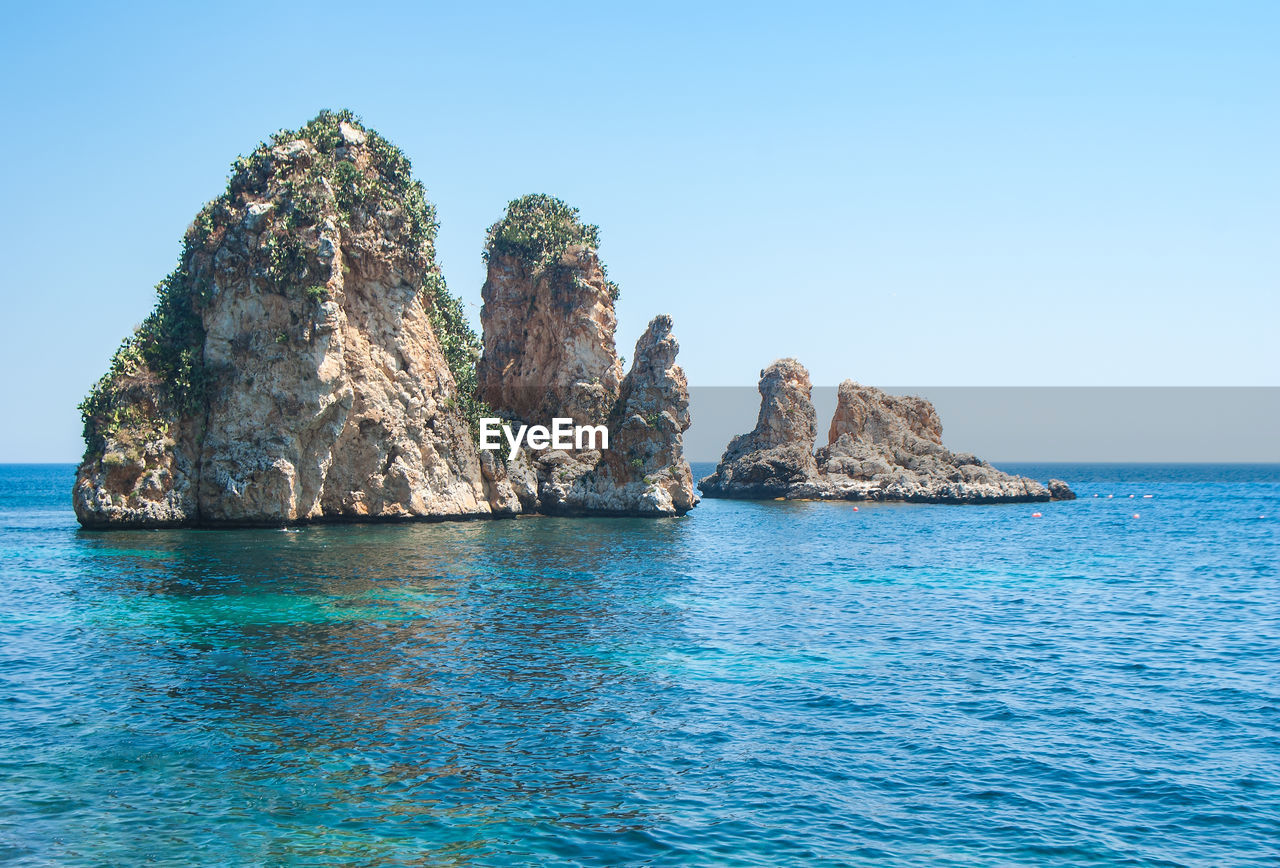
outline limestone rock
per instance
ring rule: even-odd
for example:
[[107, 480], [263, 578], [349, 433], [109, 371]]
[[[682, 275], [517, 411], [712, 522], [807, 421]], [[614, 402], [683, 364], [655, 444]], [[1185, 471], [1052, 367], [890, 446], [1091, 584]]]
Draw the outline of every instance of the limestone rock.
[[682, 436], [689, 424], [687, 382], [675, 360], [678, 349], [669, 316], [657, 316], [637, 343], [631, 371], [624, 377], [616, 349], [615, 285], [609, 281], [597, 254], [597, 228], [580, 222], [576, 210], [549, 196], [527, 196], [510, 203], [505, 217], [490, 229], [482, 313], [484, 352], [477, 369], [480, 396], [497, 415], [523, 424], [549, 426], [555, 418], [570, 418], [578, 425], [606, 425], [610, 435], [610, 449], [590, 448], [524, 453], [494, 464], [491, 486], [505, 498], [508, 483], [525, 510], [553, 514], [682, 515], [697, 503], [691, 471], [682, 451]]
[[891, 396], [877, 389], [861, 386], [847, 379], [839, 386], [837, 407], [828, 431], [828, 444], [834, 443], [842, 436], [848, 434], [854, 437], [886, 445], [902, 446], [910, 436], [941, 445], [942, 424], [933, 406], [927, 400], [910, 396]]
[[636, 344], [632, 367], [621, 385], [621, 394], [607, 424], [611, 433], [611, 449], [602, 452], [594, 468], [577, 480], [563, 500], [571, 509], [645, 515], [683, 515], [697, 504], [690, 466], [683, 456], [682, 438], [690, 423], [688, 387], [684, 372], [675, 362], [679, 345], [672, 333], [672, 318], [666, 314], [654, 318]]
[[84, 405], [88, 451], [78, 474], [74, 501], [79, 521], [88, 527], [175, 524], [280, 524], [308, 520], [483, 516], [492, 511], [467, 421], [458, 408], [459, 391], [430, 320], [434, 296], [423, 288], [440, 282], [434, 259], [434, 217], [400, 152], [349, 116], [324, 113], [297, 133], [283, 134], [236, 163], [228, 192], [204, 208], [188, 233], [179, 268], [162, 285], [158, 309], [117, 355], [113, 367]]
[[828, 433], [828, 445], [813, 454], [813, 413], [807, 372], [796, 361], [787, 358], [762, 372], [760, 419], [753, 433], [733, 439], [714, 474], [701, 481], [699, 487], [707, 497], [872, 500], [942, 503], [981, 503], [1049, 500], [1051, 491], [1035, 480], [1009, 475], [968, 453], [954, 453], [941, 444], [942, 422], [931, 404], [921, 398], [890, 396], [878, 389], [846, 381], [839, 386], [837, 407]]
[[623, 374], [615, 347], [616, 317], [607, 282], [595, 251], [581, 245], [572, 245], [549, 267], [539, 269], [515, 253], [497, 253], [490, 257], [482, 297], [481, 323], [484, 336], [484, 353], [477, 372], [482, 400], [500, 413], [533, 424], [549, 424], [554, 416], [570, 417], [582, 424], [604, 423], [617, 399]]
[[796, 359], [786, 358], [775, 362], [760, 373], [759, 388], [761, 405], [756, 426], [750, 433], [733, 438], [714, 473], [699, 483], [700, 490], [708, 497], [765, 498], [785, 497], [793, 487], [812, 479], [818, 473], [813, 451], [816, 437], [816, 415], [812, 402], [812, 390], [808, 372]]
[[1072, 500], [1076, 499], [1076, 495], [1066, 482], [1062, 480], [1054, 478], [1049, 480], [1047, 485], [1050, 495], [1053, 500]]
[[146, 369], [132, 364], [127, 371], [120, 371], [116, 380], [121, 406], [130, 410], [88, 456], [79, 470], [73, 493], [73, 505], [78, 517], [92, 516], [96, 525], [117, 527], [141, 522], [152, 527], [181, 526], [196, 509], [196, 458], [189, 438], [180, 443], [174, 440], [173, 412], [155, 375]]

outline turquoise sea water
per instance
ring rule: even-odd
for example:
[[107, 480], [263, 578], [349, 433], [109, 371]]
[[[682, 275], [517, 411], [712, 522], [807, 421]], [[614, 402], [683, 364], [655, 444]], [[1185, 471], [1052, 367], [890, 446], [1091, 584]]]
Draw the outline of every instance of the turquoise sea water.
[[69, 507], [70, 466], [0, 466], [0, 862], [23, 865], [525, 865], [1277, 865], [1280, 850], [1280, 466], [1062, 466], [1006, 468], [1070, 480], [1082, 499], [1068, 503], [963, 507], [707, 501], [684, 520], [559, 519], [233, 531], [79, 532]]

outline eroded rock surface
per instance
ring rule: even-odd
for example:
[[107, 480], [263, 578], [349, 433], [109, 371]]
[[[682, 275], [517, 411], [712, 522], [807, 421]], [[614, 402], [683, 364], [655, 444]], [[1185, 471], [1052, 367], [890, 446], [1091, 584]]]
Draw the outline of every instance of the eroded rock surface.
[[733, 440], [713, 475], [701, 481], [698, 487], [708, 497], [905, 501], [935, 503], [976, 503], [1042, 501], [1071, 494], [1064, 482], [1057, 493], [1034, 480], [1005, 473], [969, 453], [954, 453], [941, 444], [942, 424], [933, 406], [922, 398], [893, 396], [848, 380], [839, 386], [837, 407], [828, 432], [828, 444], [813, 454], [813, 412], [808, 374], [794, 359], [785, 359], [762, 371], [760, 419], [754, 431]]
[[481, 396], [487, 404], [518, 419], [545, 422], [558, 415], [593, 424], [603, 422], [613, 409], [624, 373], [613, 342], [617, 323], [611, 294], [595, 251], [575, 243], [546, 267], [540, 268], [515, 253], [496, 253], [489, 258], [488, 276], [483, 288], [482, 329], [484, 336], [484, 354], [477, 369]]
[[690, 425], [688, 389], [684, 372], [675, 362], [679, 344], [672, 334], [672, 317], [662, 314], [653, 320], [636, 344], [633, 365], [621, 385], [620, 396], [607, 422], [612, 436], [611, 449], [602, 453], [596, 465], [566, 494], [565, 501], [573, 507], [591, 511], [628, 512], [655, 515], [683, 514], [697, 505], [691, 469], [683, 454], [683, 433]]
[[283, 133], [235, 164], [228, 192], [204, 208], [189, 230], [178, 269], [161, 286], [158, 310], [120, 351], [84, 407], [88, 450], [77, 476], [74, 499], [78, 519], [87, 526], [154, 526], [162, 524], [279, 524], [305, 520], [475, 516], [491, 512], [469, 428], [458, 407], [458, 389], [429, 318], [436, 300], [444, 297], [433, 248], [435, 218], [404, 158], [393, 146], [346, 115], [323, 114], [298, 132]]
[[687, 381], [675, 360], [678, 350], [669, 316], [656, 317], [637, 343], [630, 372], [624, 377], [615, 346], [615, 285], [609, 281], [596, 253], [596, 227], [580, 223], [576, 210], [548, 196], [529, 196], [512, 202], [503, 220], [490, 229], [487, 279], [482, 292], [484, 353], [478, 367], [480, 394], [496, 414], [517, 424], [550, 426], [555, 418], [570, 418], [577, 425], [607, 425], [611, 448], [530, 452], [486, 462], [486, 479], [499, 498], [516, 498], [524, 511], [561, 514], [681, 515], [697, 504], [691, 471], [683, 455], [682, 436], [689, 424]]
[[[546, 196], [517, 200], [489, 239], [489, 278], [484, 288], [484, 357], [457, 300], [448, 294], [434, 258], [435, 215], [401, 152], [347, 113], [324, 113], [298, 131], [284, 131], [235, 164], [228, 191], [201, 211], [187, 234], [178, 268], [160, 285], [157, 309], [114, 356], [111, 369], [83, 404], [87, 450], [72, 494], [78, 519], [87, 527], [277, 524], [326, 520], [444, 519], [525, 513], [679, 515], [697, 503], [681, 437], [689, 423], [687, 391], [668, 317], [656, 318], [636, 348], [632, 371], [624, 378], [614, 346], [616, 286], [609, 282], [596, 254], [595, 227], [582, 226], [573, 210]], [[547, 425], [557, 416], [610, 427], [613, 448], [501, 455], [478, 449], [477, 430], [484, 397], [507, 419]]]
[[699, 489], [708, 497], [764, 498], [786, 497], [792, 488], [814, 478], [817, 472], [814, 450], [817, 426], [808, 371], [794, 358], [787, 358], [775, 362], [760, 373], [759, 388], [761, 403], [757, 424], [753, 430], [732, 440], [714, 473], [699, 483]]

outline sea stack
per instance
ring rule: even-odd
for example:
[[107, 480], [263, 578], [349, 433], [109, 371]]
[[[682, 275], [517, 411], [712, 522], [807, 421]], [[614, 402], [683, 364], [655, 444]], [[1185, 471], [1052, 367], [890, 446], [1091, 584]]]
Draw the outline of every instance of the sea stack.
[[472, 516], [490, 513], [459, 392], [442, 347], [440, 302], [450, 302], [434, 258], [435, 214], [401, 151], [347, 113], [324, 112], [298, 131], [283, 131], [234, 164], [228, 190], [201, 210], [186, 235], [178, 268], [160, 285], [157, 309], [121, 348], [83, 406], [87, 451], [76, 480], [74, 505], [85, 527], [193, 524], [282, 524], [301, 520]]
[[714, 473], [699, 483], [699, 488], [705, 496], [760, 499], [786, 497], [794, 487], [814, 478], [817, 472], [814, 450], [817, 429], [809, 373], [796, 359], [786, 358], [777, 361], [760, 372], [759, 388], [761, 403], [756, 426], [751, 432], [736, 437], [731, 441]]
[[752, 432], [732, 440], [715, 472], [698, 484], [706, 497], [894, 501], [953, 504], [1042, 501], [1074, 497], [1060, 480], [1054, 491], [1034, 480], [1005, 473], [969, 453], [954, 453], [942, 444], [942, 424], [934, 407], [923, 398], [891, 396], [880, 390], [847, 380], [839, 386], [837, 407], [828, 430], [827, 445], [813, 453], [814, 417], [808, 373], [795, 359], [784, 359], [763, 370], [760, 385], [762, 402], [758, 424]]
[[486, 253], [488, 272], [482, 295], [483, 356], [478, 366], [479, 394], [494, 413], [516, 424], [550, 425], [554, 418], [570, 418], [577, 424], [608, 426], [611, 448], [527, 452], [484, 462], [487, 483], [501, 497], [511, 490], [524, 510], [556, 514], [681, 515], [696, 505], [691, 472], [683, 454], [682, 437], [689, 424], [687, 380], [675, 360], [678, 349], [669, 316], [655, 317], [636, 345], [631, 370], [625, 376], [615, 346], [617, 286], [609, 280], [598, 255], [598, 227], [580, 222], [577, 210], [550, 196], [534, 195], [511, 201], [503, 218], [490, 229]]
[[[292, 524], [297, 522], [471, 518], [537, 511], [664, 515], [682, 514], [696, 502], [680, 439], [688, 423], [687, 394], [667, 319], [656, 319], [638, 347], [632, 372], [625, 377], [614, 350], [613, 291], [595, 257], [594, 228], [571, 244], [554, 239], [521, 240], [520, 228], [547, 228], [533, 219], [495, 226], [486, 289], [485, 393], [503, 413], [544, 425], [546, 412], [614, 425], [618, 453], [501, 456], [478, 449], [477, 427], [484, 407], [476, 374], [482, 346], [444, 282], [435, 257], [436, 214], [400, 151], [348, 112], [325, 112], [298, 130], [283, 131], [234, 164], [227, 191], [203, 208], [187, 232], [177, 268], [160, 284], [156, 309], [114, 355], [109, 370], [81, 405], [87, 449], [72, 492], [77, 518], [87, 528]], [[552, 258], [534, 262], [525, 255], [532, 248]], [[653, 430], [640, 437], [636, 417]]]

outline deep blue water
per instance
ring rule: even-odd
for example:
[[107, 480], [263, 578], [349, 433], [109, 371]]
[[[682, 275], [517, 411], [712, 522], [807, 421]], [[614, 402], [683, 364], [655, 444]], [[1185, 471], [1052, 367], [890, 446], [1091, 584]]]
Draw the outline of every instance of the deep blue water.
[[707, 501], [684, 520], [555, 519], [238, 531], [80, 532], [69, 509], [70, 467], [0, 466], [0, 861], [18, 864], [322, 865], [1276, 865], [1280, 857], [1280, 466], [1026, 466], [1008, 468], [1072, 481], [1080, 501], [1031, 505], [949, 507]]

